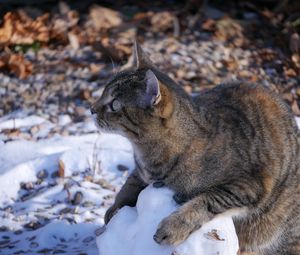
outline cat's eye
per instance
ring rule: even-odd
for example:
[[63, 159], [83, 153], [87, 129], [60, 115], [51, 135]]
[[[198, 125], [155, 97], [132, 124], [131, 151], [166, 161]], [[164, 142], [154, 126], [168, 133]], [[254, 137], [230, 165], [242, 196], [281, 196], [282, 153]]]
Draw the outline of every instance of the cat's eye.
[[121, 108], [121, 104], [119, 100], [115, 99], [114, 99], [111, 104], [111, 110], [114, 111], [119, 111]]

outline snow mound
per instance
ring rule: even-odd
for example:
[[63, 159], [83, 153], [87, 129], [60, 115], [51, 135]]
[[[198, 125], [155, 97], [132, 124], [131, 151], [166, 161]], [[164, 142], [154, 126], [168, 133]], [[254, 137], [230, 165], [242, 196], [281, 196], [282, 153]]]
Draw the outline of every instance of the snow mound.
[[156, 188], [149, 186], [140, 193], [136, 208], [126, 206], [119, 210], [109, 223], [104, 233], [96, 239], [100, 255], [141, 255], [169, 255], [173, 254], [184, 255], [230, 255], [237, 254], [238, 248], [238, 241], [233, 222], [230, 217], [221, 216], [217, 217], [189, 236], [187, 240], [178, 246], [173, 246], [159, 245], [153, 241], [153, 236], [160, 221], [178, 208], [178, 206], [172, 198], [173, 192], [166, 188]]

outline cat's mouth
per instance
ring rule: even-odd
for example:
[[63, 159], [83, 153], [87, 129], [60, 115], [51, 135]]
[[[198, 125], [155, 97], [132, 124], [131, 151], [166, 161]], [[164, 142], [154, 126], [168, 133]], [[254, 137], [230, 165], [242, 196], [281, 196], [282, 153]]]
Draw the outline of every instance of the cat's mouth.
[[98, 129], [105, 131], [109, 131], [110, 128], [107, 122], [104, 120], [100, 118], [99, 118], [98, 114], [94, 113], [93, 115], [92, 113], [92, 117], [94, 121], [94, 122], [96, 125]]
[[100, 117], [99, 116], [98, 114], [93, 114], [92, 116], [96, 125], [100, 132], [107, 133], [119, 134], [119, 130], [109, 125], [107, 121]]
[[128, 138], [131, 137], [139, 137], [139, 135], [138, 131], [134, 130], [133, 128], [129, 128], [122, 125], [117, 127], [113, 127], [104, 119], [96, 113], [93, 113], [92, 116], [93, 119], [95, 124], [101, 133], [102, 132], [107, 133], [118, 134]]

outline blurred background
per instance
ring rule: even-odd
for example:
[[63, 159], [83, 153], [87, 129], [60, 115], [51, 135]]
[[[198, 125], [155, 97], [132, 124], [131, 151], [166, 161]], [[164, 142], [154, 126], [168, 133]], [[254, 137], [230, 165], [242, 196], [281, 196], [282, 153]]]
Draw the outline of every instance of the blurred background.
[[280, 93], [291, 106], [296, 115], [300, 115], [300, 87], [299, 83], [300, 67], [299, 51], [300, 47], [300, 0], [224, 1], [219, 0], [159, 1], [69, 1], [61, 2], [53, 0], [1, 0], [0, 10], [0, 116], [21, 110], [40, 115], [56, 122], [59, 114], [69, 114], [75, 122], [84, 120], [88, 104], [99, 94], [99, 90], [112, 74], [127, 64], [133, 41], [137, 39], [160, 68], [166, 72], [189, 92], [197, 92], [214, 86], [220, 82], [236, 78], [263, 84]]

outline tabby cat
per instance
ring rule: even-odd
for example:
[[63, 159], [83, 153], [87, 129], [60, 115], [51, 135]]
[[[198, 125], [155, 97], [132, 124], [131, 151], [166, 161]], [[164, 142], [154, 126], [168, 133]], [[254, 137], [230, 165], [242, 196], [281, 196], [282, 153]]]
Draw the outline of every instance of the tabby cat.
[[159, 187], [165, 185], [175, 192], [174, 199], [181, 205], [179, 209], [161, 221], [153, 238], [157, 243], [177, 245], [183, 241], [194, 231], [219, 214], [227, 214], [233, 217], [239, 241], [241, 251], [264, 255], [300, 255], [300, 133], [289, 109], [279, 97], [262, 86], [238, 82], [222, 84], [195, 98], [191, 98], [187, 93], [170, 78], [155, 67], [137, 43], [134, 50], [135, 65], [131, 69], [118, 73], [106, 86], [102, 95], [93, 105], [91, 110], [96, 116], [97, 122], [101, 130], [121, 134], [131, 141], [135, 154], [136, 169], [129, 177], [116, 198], [115, 202], [105, 215], [106, 224], [118, 209], [125, 205], [135, 206], [139, 193], [149, 184]]

